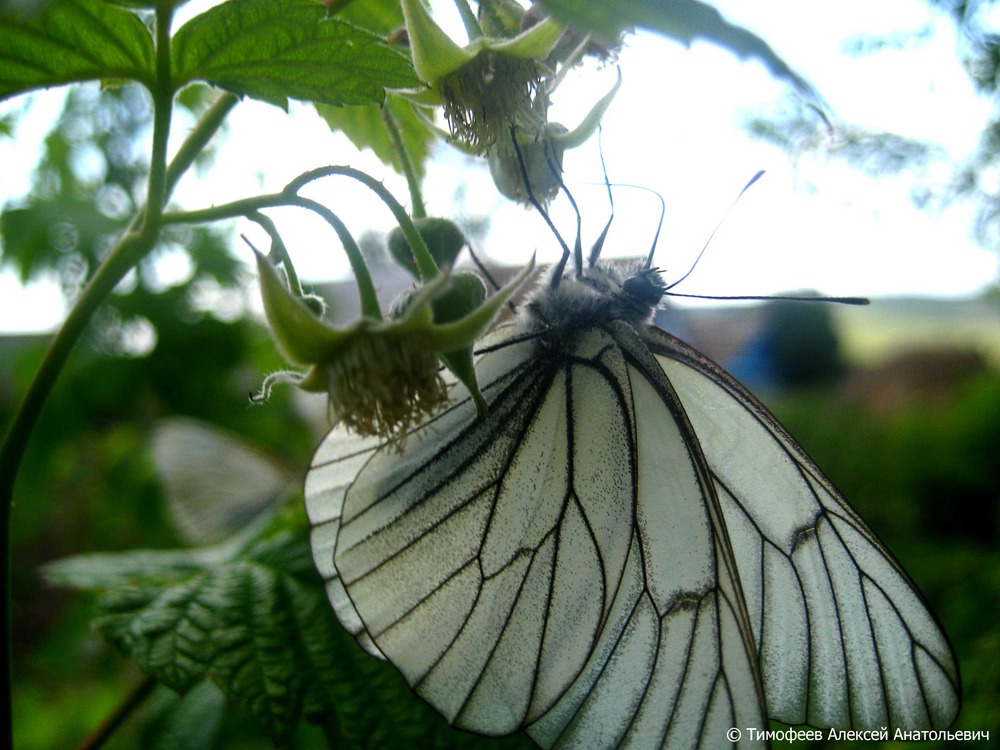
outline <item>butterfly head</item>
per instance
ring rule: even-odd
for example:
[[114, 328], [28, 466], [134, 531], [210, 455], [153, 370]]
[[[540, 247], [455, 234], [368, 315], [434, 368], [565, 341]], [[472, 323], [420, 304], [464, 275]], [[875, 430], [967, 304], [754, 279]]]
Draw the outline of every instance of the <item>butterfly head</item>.
[[526, 315], [529, 329], [546, 337], [566, 338], [589, 328], [604, 326], [614, 321], [624, 321], [640, 332], [650, 322], [653, 313], [667, 290], [658, 270], [642, 263], [637, 266], [623, 266], [599, 261], [585, 269], [579, 277], [570, 273], [561, 274], [558, 278], [543, 279], [526, 306]]

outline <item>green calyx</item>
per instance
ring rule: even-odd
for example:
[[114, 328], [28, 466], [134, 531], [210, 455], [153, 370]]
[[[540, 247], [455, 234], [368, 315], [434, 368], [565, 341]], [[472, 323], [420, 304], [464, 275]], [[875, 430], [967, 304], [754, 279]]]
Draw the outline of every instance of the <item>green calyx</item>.
[[408, 293], [406, 299], [393, 305], [393, 313], [386, 319], [364, 317], [341, 329], [317, 316], [302, 299], [291, 292], [271, 263], [261, 253], [256, 254], [265, 313], [279, 347], [291, 362], [310, 366], [306, 374], [277, 373], [265, 381], [264, 394], [274, 382], [294, 382], [307, 391], [328, 392], [332, 414], [357, 434], [380, 436], [392, 442], [399, 442], [412, 425], [436, 412], [448, 399], [447, 385], [440, 376], [438, 360], [442, 361], [467, 388], [482, 415], [488, 412], [476, 380], [472, 354], [474, 342], [487, 330], [499, 310], [532, 271], [533, 261], [513, 280], [489, 299], [482, 281], [472, 273], [435, 276]]

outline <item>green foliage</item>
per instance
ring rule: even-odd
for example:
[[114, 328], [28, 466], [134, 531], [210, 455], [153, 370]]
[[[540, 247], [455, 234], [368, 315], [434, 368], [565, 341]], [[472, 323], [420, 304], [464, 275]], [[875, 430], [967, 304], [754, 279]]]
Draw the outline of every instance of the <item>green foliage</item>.
[[179, 30], [174, 40], [174, 85], [179, 87], [198, 79], [240, 95], [250, 96], [287, 108], [287, 99], [292, 98], [332, 105], [382, 103], [385, 88], [415, 87], [418, 83], [406, 56], [383, 41], [381, 37], [324, 15], [324, 5], [310, 0], [241, 0], [218, 5], [195, 18]]
[[[274, 743], [287, 746], [301, 717], [323, 724], [328, 737], [341, 737], [349, 742], [390, 747], [439, 744], [449, 731], [443, 721], [414, 698], [393, 670], [361, 653], [335, 620], [310, 555], [308, 524], [300, 502], [281, 511], [262, 528], [250, 528], [224, 543], [212, 547], [167, 551], [137, 550], [116, 554], [86, 554], [49, 564], [44, 571], [53, 583], [98, 593], [96, 625], [111, 642], [135, 659], [140, 669], [187, 697], [171, 717], [170, 730], [172, 737], [212, 737], [211, 724], [218, 724], [222, 697], [247, 709]], [[222, 693], [203, 686], [205, 679], [213, 683]], [[447, 745], [468, 744], [457, 738]]]
[[152, 84], [154, 77], [154, 50], [150, 34], [138, 16], [103, 0], [54, 0], [38, 15], [23, 14], [7, 9], [0, 10], [0, 100], [35, 89], [62, 85], [78, 81], [126, 79]]
[[334, 639], [336, 627], [310, 558], [304, 513], [283, 513], [259, 536], [239, 538], [219, 547], [171, 552], [135, 551], [114, 555], [85, 555], [46, 566], [48, 578], [63, 585], [102, 591], [96, 624], [108, 639], [135, 659], [140, 669], [182, 694], [207, 678], [219, 685], [230, 700], [245, 706], [274, 740], [281, 741], [292, 733], [301, 710], [324, 713], [332, 709], [322, 695], [323, 680], [336, 679], [335, 661], [323, 653], [322, 645]]
[[[34, 173], [32, 193], [17, 203], [6, 205], [0, 219], [3, 259], [17, 268], [23, 280], [28, 280], [49, 269], [88, 278], [141, 200], [139, 192], [148, 170], [148, 156], [134, 144], [148, 132], [151, 111], [148, 95], [138, 87], [128, 86], [102, 91], [90, 86], [74, 88], [68, 93], [62, 113], [44, 142], [42, 158]], [[74, 279], [64, 276], [64, 282], [70, 289]]]
[[716, 44], [743, 58], [754, 58], [763, 63], [774, 76], [792, 83], [803, 94], [815, 99], [815, 93], [810, 85], [801, 77], [763, 40], [748, 30], [730, 23], [713, 7], [698, 0], [673, 0], [669, 3], [658, 0], [619, 0], [615, 2], [599, 3], [582, 0], [546, 0], [545, 7], [557, 18], [575, 27], [612, 36], [619, 34], [621, 30], [639, 26], [658, 32], [687, 46], [699, 38]]
[[359, 151], [369, 147], [382, 162], [393, 167], [398, 172], [403, 172], [399, 151], [390, 132], [382, 122], [386, 115], [393, 117], [399, 130], [404, 149], [412, 160], [418, 179], [424, 176], [424, 165], [430, 155], [431, 147], [438, 136], [430, 126], [428, 117], [420, 114], [418, 109], [402, 98], [389, 94], [382, 106], [374, 105], [350, 107], [337, 107], [321, 104], [315, 105], [319, 114], [331, 128], [343, 132]]

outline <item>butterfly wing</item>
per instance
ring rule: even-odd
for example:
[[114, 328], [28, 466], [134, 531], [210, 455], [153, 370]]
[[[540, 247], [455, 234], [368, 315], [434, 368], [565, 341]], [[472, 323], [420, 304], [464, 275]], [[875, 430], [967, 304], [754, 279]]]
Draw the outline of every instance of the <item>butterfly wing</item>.
[[205, 544], [219, 541], [245, 527], [255, 518], [286, 496], [292, 482], [292, 473], [271, 456], [238, 437], [207, 423], [192, 419], [175, 417], [158, 420], [151, 435], [151, 450], [153, 461], [162, 482], [170, 516], [182, 538], [187, 542]]
[[[668, 381], [630, 328], [622, 324], [615, 335], [593, 329], [580, 337], [570, 356], [539, 357], [537, 341], [506, 340], [488, 349], [476, 366], [492, 415], [479, 420], [467, 398], [408, 436], [402, 453], [388, 447], [349, 458], [335, 434], [321, 447], [307, 481], [307, 505], [323, 542], [313, 546], [340, 619], [397, 666], [415, 690], [457, 726], [493, 736], [525, 728], [541, 746], [588, 747], [635, 744], [722, 745], [728, 727], [763, 726], [763, 706], [750, 629], [708, 470]], [[352, 484], [349, 480], [354, 460], [365, 462]]]
[[919, 592], [902, 567], [773, 416], [732, 377], [687, 344], [653, 327], [644, 338], [679, 394], [697, 435], [718, 491], [752, 625], [764, 683], [769, 716], [787, 723], [871, 729], [883, 727], [945, 728], [955, 720], [961, 700], [958, 671], [950, 645]]

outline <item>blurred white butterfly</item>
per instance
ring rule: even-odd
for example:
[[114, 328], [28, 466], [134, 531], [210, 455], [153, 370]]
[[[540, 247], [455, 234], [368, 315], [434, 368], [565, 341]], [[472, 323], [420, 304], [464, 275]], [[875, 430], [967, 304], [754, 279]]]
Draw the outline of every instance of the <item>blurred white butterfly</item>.
[[292, 484], [294, 473], [264, 451], [253, 446], [238, 436], [201, 421], [182, 417], [160, 419], [153, 428], [150, 445], [154, 464], [162, 482], [169, 515], [183, 541], [195, 544], [207, 544], [219, 541], [244, 528], [286, 496]]
[[338, 618], [370, 652], [393, 662], [416, 692], [458, 727], [489, 736], [524, 730], [542, 747], [746, 747], [766, 744], [759, 736], [726, 734], [731, 727], [767, 729], [768, 717], [793, 725], [863, 729], [948, 727], [959, 709], [959, 675], [949, 643], [909, 576], [772, 415], [733, 378], [690, 346], [648, 323], [667, 287], [648, 261], [624, 274], [598, 260], [599, 246], [585, 267], [578, 251], [572, 272], [557, 266], [513, 320], [493, 333], [479, 346], [476, 370], [492, 414], [481, 419], [466, 392], [456, 384], [451, 407], [407, 435], [403, 452], [333, 430], [322, 442], [306, 479], [305, 498], [313, 528], [313, 552]]

